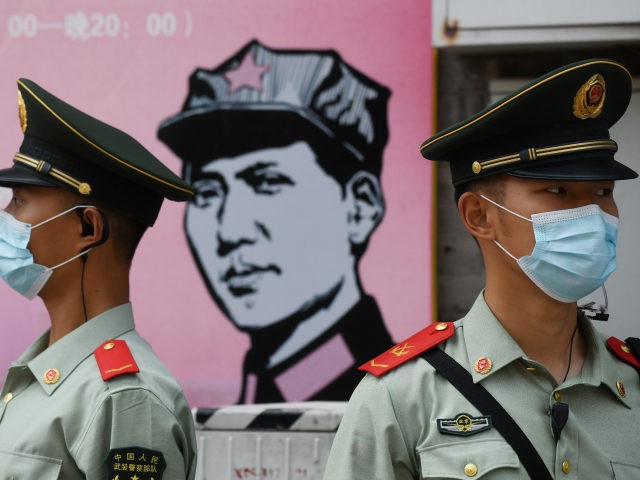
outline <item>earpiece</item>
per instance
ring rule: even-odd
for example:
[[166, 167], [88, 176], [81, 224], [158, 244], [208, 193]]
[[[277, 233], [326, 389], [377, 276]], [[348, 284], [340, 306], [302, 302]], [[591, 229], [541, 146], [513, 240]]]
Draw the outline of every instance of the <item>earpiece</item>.
[[92, 224], [87, 223], [80, 215], [80, 219], [82, 228], [81, 236], [83, 237], [94, 234], [94, 229]]
[[[94, 247], [106, 242], [109, 237], [110, 231], [108, 219], [104, 213], [100, 210], [96, 209], [100, 215], [102, 219], [103, 223], [103, 228], [102, 237], [95, 243], [90, 247]], [[80, 219], [82, 229], [81, 236], [84, 237], [89, 235], [93, 235], [94, 231], [93, 225], [89, 223], [85, 220], [83, 216], [85, 209], [86, 208], [76, 209], [76, 211]]]

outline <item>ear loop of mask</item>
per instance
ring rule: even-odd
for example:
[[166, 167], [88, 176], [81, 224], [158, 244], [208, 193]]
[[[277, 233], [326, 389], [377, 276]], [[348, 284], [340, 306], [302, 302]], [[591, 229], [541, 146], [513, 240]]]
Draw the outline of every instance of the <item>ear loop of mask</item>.
[[70, 208], [56, 215], [37, 224], [31, 226], [31, 229], [34, 229], [52, 221], [70, 212], [79, 208], [96, 208], [95, 206], [89, 205], [77, 205], [75, 206]]
[[[63, 262], [50, 268], [51, 272], [52, 271], [82, 256], [81, 288], [81, 294], [84, 318], [85, 324], [87, 320], [87, 313], [85, 301], [84, 284], [84, 277], [86, 261], [86, 254], [91, 251], [93, 247], [89, 247], [78, 254]], [[92, 205], [77, 205], [58, 214], [31, 227], [31, 229], [37, 228], [62, 216], [72, 211], [82, 208], [97, 208]]]
[[[532, 220], [509, 209], [501, 205], [487, 197], [482, 194], [479, 194], [481, 198], [482, 198], [493, 204], [499, 208], [508, 212], [515, 216], [532, 223], [534, 222]], [[518, 258], [505, 249], [497, 240], [494, 240], [494, 243], [504, 252], [510, 257], [517, 262]]]
[[488, 201], [493, 204], [499, 208], [508, 212], [518, 217], [531, 223], [533, 223], [533, 220], [517, 213], [501, 205], [487, 197], [482, 194], [479, 194], [480, 197]]
[[[35, 225], [31, 226], [32, 230], [43, 225], [64, 215], [70, 212], [79, 208], [96, 208], [95, 206], [89, 205], [77, 205], [54, 216]], [[74, 260], [89, 252], [93, 248], [89, 247], [91, 248], [86, 249], [78, 254], [52, 267], [49, 267], [50, 270], [54, 270], [69, 263]]]
[[[62, 216], [79, 208], [97, 208], [92, 205], [77, 205], [74, 207], [72, 207], [67, 210], [39, 223], [32, 226], [31, 229], [32, 230], [52, 221]], [[68, 263], [73, 261], [77, 258], [91, 251], [91, 246], [85, 250], [67, 260], [49, 268], [49, 270], [54, 270]]]

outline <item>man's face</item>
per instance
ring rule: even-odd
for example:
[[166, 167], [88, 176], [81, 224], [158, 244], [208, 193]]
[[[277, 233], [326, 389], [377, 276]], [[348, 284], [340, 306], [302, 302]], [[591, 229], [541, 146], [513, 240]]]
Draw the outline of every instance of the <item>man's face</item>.
[[[79, 203], [72, 193], [59, 188], [32, 186], [17, 186], [12, 189], [12, 196], [4, 210], [19, 221], [35, 225], [51, 218]], [[76, 215], [66, 214], [32, 230], [28, 246], [33, 256], [35, 263], [50, 267], [70, 258], [78, 253], [74, 248], [75, 244], [71, 240], [72, 236], [79, 233], [80, 223]], [[69, 266], [55, 270], [51, 279], [43, 289], [42, 294], [47, 290], [53, 291], [52, 285], [57, 284], [63, 286], [69, 283], [68, 279], [73, 277], [73, 269]]]
[[300, 141], [285, 147], [267, 148], [231, 157], [215, 159], [193, 172], [191, 178], [197, 193], [194, 201], [187, 206], [185, 225], [190, 245], [201, 270], [217, 302], [240, 329], [260, 329], [312, 309], [339, 286], [346, 272], [355, 268], [347, 226], [348, 204], [337, 181], [325, 173], [318, 164], [314, 153], [307, 143]]
[[[596, 204], [605, 212], [617, 217], [618, 211], [613, 195], [614, 181], [569, 181], [529, 179], [510, 176], [505, 176], [504, 191], [502, 206], [529, 219], [532, 214], [538, 213], [576, 208], [592, 204]], [[517, 258], [530, 254], [535, 244], [535, 238], [531, 223], [499, 209], [498, 212], [502, 234], [507, 238], [499, 242]]]

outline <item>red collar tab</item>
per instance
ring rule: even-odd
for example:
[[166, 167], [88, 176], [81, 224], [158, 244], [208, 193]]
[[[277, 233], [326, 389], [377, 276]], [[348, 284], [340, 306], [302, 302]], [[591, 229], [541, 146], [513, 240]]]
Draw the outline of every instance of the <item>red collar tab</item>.
[[438, 322], [432, 324], [373, 359], [359, 367], [359, 369], [371, 373], [376, 376], [381, 376], [396, 367], [417, 356], [453, 336], [455, 331], [453, 323], [449, 322]]
[[94, 350], [94, 355], [103, 380], [106, 381], [114, 377], [127, 373], [138, 373], [139, 369], [127, 344], [124, 340], [108, 340]]
[[615, 355], [625, 362], [637, 368], [640, 368], [640, 362], [633, 354], [629, 348], [626, 343], [619, 339], [614, 337], [610, 337], [607, 341], [608, 346], [612, 350]]

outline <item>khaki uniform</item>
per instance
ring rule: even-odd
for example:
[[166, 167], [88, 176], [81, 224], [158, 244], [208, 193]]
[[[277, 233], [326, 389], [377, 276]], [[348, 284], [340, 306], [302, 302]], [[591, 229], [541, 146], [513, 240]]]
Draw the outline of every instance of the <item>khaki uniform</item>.
[[[464, 318], [455, 323], [455, 335], [439, 346], [472, 374], [474, 382], [482, 384], [510, 414], [533, 443], [554, 478], [565, 479], [631, 480], [640, 478], [640, 438], [637, 431], [640, 420], [640, 383], [638, 372], [608, 351], [605, 337], [596, 332], [588, 320], [580, 319], [580, 327], [586, 339], [588, 352], [580, 375], [569, 378], [560, 386], [542, 365], [528, 358], [496, 319], [480, 295], [473, 307]], [[486, 428], [486, 419], [447, 381], [423, 359], [417, 357], [379, 378], [368, 374], [354, 392], [334, 442], [325, 473], [325, 480], [459, 479], [509, 480], [530, 478], [514, 452], [494, 427]], [[548, 412], [556, 401], [569, 404], [569, 418], [556, 445]], [[455, 419], [472, 419], [476, 426], [464, 435], [463, 429], [457, 429]]]
[[[40, 337], [10, 368], [0, 398], [0, 478], [27, 480], [115, 479], [113, 472], [120, 472], [119, 480], [130, 478], [193, 479], [195, 475], [195, 433], [191, 414], [178, 383], [167, 371], [150, 347], [136, 332], [130, 304], [124, 304], [97, 316], [47, 348], [49, 332]], [[109, 339], [125, 340], [141, 372], [124, 374], [103, 382], [93, 350]], [[167, 467], [162, 474], [163, 461]]]

